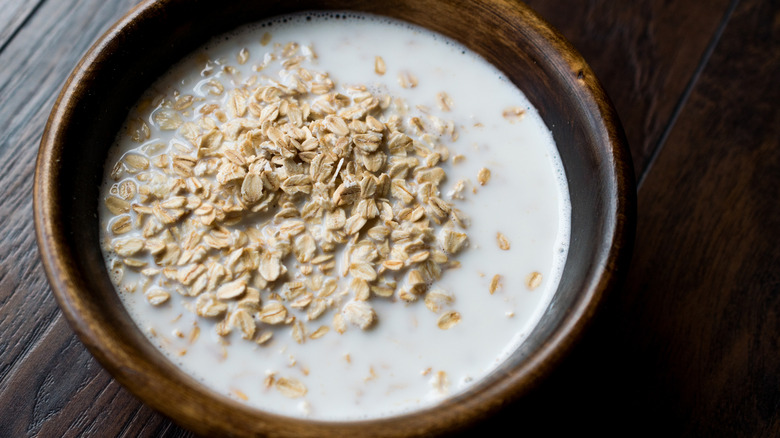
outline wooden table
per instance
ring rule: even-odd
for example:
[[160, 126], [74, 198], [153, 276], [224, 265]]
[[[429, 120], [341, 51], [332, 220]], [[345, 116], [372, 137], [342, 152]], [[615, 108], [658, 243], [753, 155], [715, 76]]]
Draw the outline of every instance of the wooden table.
[[[780, 185], [780, 3], [776, 0], [723, 0], [693, 1], [532, 0], [529, 4], [554, 25], [583, 53], [614, 101], [628, 136], [638, 181], [639, 218], [633, 262], [623, 287], [610, 296], [603, 313], [581, 344], [533, 394], [468, 434], [480, 436], [509, 427], [536, 428], [548, 435], [593, 431], [604, 435], [780, 436]], [[35, 244], [31, 200], [34, 163], [43, 126], [63, 81], [90, 44], [136, 2], [132, 0], [0, 0], [0, 399], [0, 436], [185, 436], [189, 434], [130, 395], [101, 368], [67, 326], [48, 287]]]

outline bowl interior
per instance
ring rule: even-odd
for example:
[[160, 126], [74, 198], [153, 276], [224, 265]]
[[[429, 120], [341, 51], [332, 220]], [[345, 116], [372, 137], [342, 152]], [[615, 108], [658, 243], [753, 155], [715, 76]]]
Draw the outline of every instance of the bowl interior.
[[[43, 138], [36, 177], [35, 198], [36, 225], [43, 259], [52, 287], [68, 319], [95, 356], [122, 383], [147, 403], [198, 433], [278, 433], [284, 435], [337, 435], [364, 428], [381, 435], [404, 435], [446, 431], [473, 422], [527, 391], [559, 358], [579, 334], [605, 292], [616, 280], [615, 271], [626, 263], [631, 238], [634, 190], [630, 164], [619, 123], [597, 80], [579, 55], [556, 33], [523, 5], [501, 1], [460, 1], [443, 3], [427, 0], [407, 0], [396, 2], [347, 1], [265, 1], [172, 0], [142, 3], [101, 39], [75, 70], [56, 105]], [[307, 9], [344, 9], [364, 11], [406, 20], [458, 40], [494, 64], [528, 96], [552, 131], [566, 171], [572, 205], [572, 239], [563, 278], [538, 327], [502, 366], [474, 388], [435, 407], [398, 418], [348, 423], [308, 422], [262, 413], [212, 393], [178, 370], [143, 337], [123, 308], [108, 277], [98, 243], [97, 202], [106, 154], [128, 111], [143, 91], [172, 64], [211, 37], [246, 23], [276, 15]]]

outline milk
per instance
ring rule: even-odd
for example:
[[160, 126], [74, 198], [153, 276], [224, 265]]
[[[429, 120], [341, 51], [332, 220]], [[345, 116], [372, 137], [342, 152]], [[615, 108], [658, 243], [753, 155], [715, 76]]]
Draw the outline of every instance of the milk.
[[[412, 303], [372, 298], [370, 302], [378, 316], [378, 324], [368, 332], [352, 328], [343, 334], [330, 330], [325, 336], [298, 344], [289, 336], [289, 327], [274, 329], [274, 337], [263, 346], [242, 339], [235, 332], [223, 338], [215, 333], [213, 321], [194, 315], [192, 300], [172, 291], [170, 301], [157, 308], [149, 304], [141, 291], [128, 292], [126, 285], [143, 279], [141, 274], [128, 268], [114, 280], [125, 308], [154, 345], [188, 373], [213, 390], [257, 408], [278, 414], [324, 420], [355, 420], [395, 415], [435, 404], [478, 383], [519, 346], [538, 321], [557, 288], [569, 245], [570, 205], [564, 171], [549, 130], [524, 95], [495, 68], [459, 44], [424, 29], [386, 18], [348, 13], [313, 13], [285, 17], [243, 28], [213, 40], [174, 67], [154, 85], [127, 119], [142, 117], [153, 127], [154, 96], [178, 91], [222, 104], [225, 97], [208, 94], [208, 79], [239, 82], [253, 75], [276, 77], [279, 62], [267, 62], [266, 54], [275, 50], [273, 45], [294, 41], [316, 53], [301, 64], [311, 71], [327, 72], [339, 88], [362, 83], [374, 92], [404, 99], [410, 114], [423, 118], [430, 115], [455, 122], [457, 138], [444, 141], [452, 154], [465, 157], [442, 165], [448, 174], [441, 191], [444, 199], [460, 179], [468, 181], [460, 199], [452, 200], [470, 219], [469, 247], [456, 257], [462, 267], [446, 271], [433, 286], [453, 293], [452, 309], [459, 311], [462, 322], [445, 331], [436, 326], [438, 315], [427, 309], [421, 300]], [[101, 198], [108, 196], [114, 182], [108, 176], [114, 163], [128, 151], [145, 147], [120, 134], [109, 156]], [[263, 383], [270, 376], [299, 379], [308, 388], [304, 398], [288, 398]], [[168, 150], [174, 142], [184, 142], [176, 132], [153, 129], [145, 146], [160, 143]], [[101, 236], [105, 245], [111, 237], [107, 231], [112, 215], [100, 201]], [[437, 94], [445, 91], [453, 103], [450, 112], [437, 106]], [[398, 77], [409, 73], [417, 79], [415, 88], [401, 87]], [[542, 284], [530, 291], [526, 278], [533, 272], [541, 274]], [[500, 250], [495, 237], [500, 231], [511, 244], [510, 250]], [[490, 181], [481, 186], [476, 178], [481, 168], [490, 169]], [[520, 107], [526, 111], [521, 118], [503, 117], [505, 110]], [[385, 61], [386, 72], [379, 76], [374, 69], [377, 55]], [[106, 245], [105, 256], [110, 272], [117, 258]], [[240, 65], [236, 58], [242, 48], [248, 49], [248, 61]], [[500, 274], [497, 290], [490, 294], [491, 279]], [[330, 324], [333, 311], [312, 327]], [[225, 72], [224, 66], [236, 68], [236, 73]]]

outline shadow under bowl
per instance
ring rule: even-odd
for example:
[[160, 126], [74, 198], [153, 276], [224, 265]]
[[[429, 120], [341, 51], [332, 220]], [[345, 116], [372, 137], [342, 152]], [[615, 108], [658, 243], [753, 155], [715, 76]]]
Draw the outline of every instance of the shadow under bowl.
[[[454, 431], [483, 419], [524, 394], [555, 366], [581, 335], [608, 291], [616, 285], [630, 258], [635, 222], [635, 190], [631, 161], [620, 124], [612, 106], [590, 68], [568, 42], [524, 4], [502, 0], [459, 1], [406, 0], [387, 2], [348, 0], [320, 1], [287, 1], [163, 0], [142, 2], [98, 40], [69, 77], [51, 113], [39, 150], [34, 189], [35, 226], [42, 260], [53, 291], [72, 328], [100, 363], [124, 386], [150, 406], [197, 433], [206, 435], [345, 436], [407, 436], [436, 434]], [[99, 244], [98, 199], [107, 152], [131, 107], [147, 87], [174, 63], [212, 37], [250, 22], [295, 11], [328, 9], [362, 11], [396, 18], [431, 29], [462, 43], [492, 63], [525, 93], [554, 135], [567, 176], [572, 208], [570, 248], [561, 283], [539, 324], [503, 364], [471, 388], [432, 407], [389, 418], [347, 422], [323, 422], [285, 417], [260, 411], [213, 392], [181, 371], [148, 341], [124, 309], [107, 274]]]

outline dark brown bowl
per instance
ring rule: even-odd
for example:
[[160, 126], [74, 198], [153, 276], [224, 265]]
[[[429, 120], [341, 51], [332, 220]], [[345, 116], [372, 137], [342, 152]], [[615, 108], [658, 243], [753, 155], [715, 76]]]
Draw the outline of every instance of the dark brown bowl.
[[[522, 396], [558, 362], [580, 336], [606, 294], [616, 284], [629, 259], [635, 220], [635, 189], [630, 158], [616, 113], [590, 68], [562, 36], [523, 4], [504, 0], [457, 1], [405, 0], [390, 2], [350, 0], [312, 1], [163, 0], [142, 2], [114, 26], [87, 53], [67, 81], [51, 113], [38, 155], [34, 194], [35, 225], [41, 255], [51, 286], [65, 315], [86, 346], [114, 377], [139, 398], [185, 427], [204, 435], [345, 436], [398, 436], [429, 435], [452, 431], [483, 419]], [[469, 390], [432, 407], [396, 417], [354, 422], [321, 422], [282, 417], [254, 409], [213, 392], [179, 370], [146, 340], [124, 309], [108, 277], [98, 242], [97, 201], [106, 153], [131, 106], [141, 94], [171, 64], [213, 36], [249, 22], [284, 13], [313, 9], [348, 9], [386, 15], [418, 24], [460, 41], [495, 65], [527, 95], [552, 131], [566, 171], [572, 205], [571, 246], [559, 288], [537, 327], [504, 364]]]

